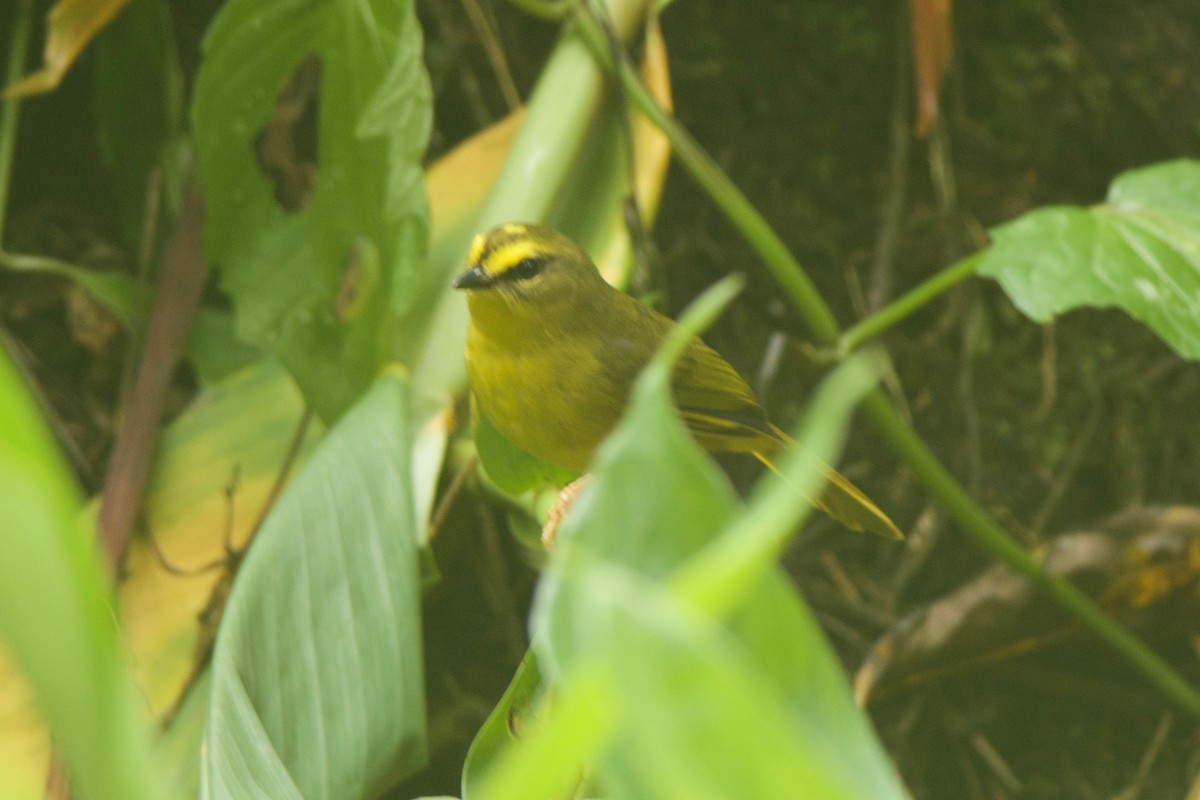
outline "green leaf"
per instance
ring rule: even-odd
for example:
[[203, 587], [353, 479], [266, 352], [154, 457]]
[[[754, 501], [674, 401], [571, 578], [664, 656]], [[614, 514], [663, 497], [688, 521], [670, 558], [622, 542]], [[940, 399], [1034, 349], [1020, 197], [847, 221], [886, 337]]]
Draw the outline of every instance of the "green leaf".
[[[164, 0], [134, 0], [102, 31], [97, 40], [94, 102], [100, 151], [111, 178], [125, 245], [136, 252], [147, 221], [146, 197], [152, 171], [159, 166], [180, 170], [180, 165], [167, 160], [167, 142], [182, 135], [184, 118], [183, 77], [175, 46], [175, 38], [170, 12]], [[157, 215], [161, 207], [151, 210]]]
[[213, 385], [233, 374], [261, 360], [263, 356], [260, 351], [239, 339], [235, 331], [232, 316], [227, 312], [201, 306], [188, 332], [186, 354], [204, 385]]
[[740, 599], [763, 580], [797, 527], [812, 509], [802, 498], [815, 496], [823, 479], [824, 461], [840, 444], [851, 409], [875, 383], [875, 374], [864, 356], [856, 356], [840, 366], [815, 395], [796, 438], [797, 442], [783, 455], [778, 474], [770, 474], [762, 481], [750, 507], [709, 546], [680, 567], [672, 577], [672, 588], [692, 604], [718, 615], [737, 605]]
[[610, 646], [622, 703], [629, 711], [601, 771], [606, 786], [619, 797], [732, 797], [767, 800], [798, 795], [810, 798], [903, 798], [885, 756], [850, 697], [849, 690], [816, 625], [807, 614], [781, 572], [777, 572], [754, 592], [753, 599], [726, 628], [646, 580], [594, 586], [596, 597], [621, 598], [612, 605]]
[[507, 689], [472, 742], [463, 767], [462, 782], [462, 799], [469, 800], [479, 794], [483, 777], [502, 755], [512, 750], [514, 738], [524, 727], [524, 719], [542, 687], [541, 680], [533, 652], [528, 650]]
[[546, 698], [539, 706], [532, 722], [522, 734], [517, 746], [506, 749], [482, 777], [472, 797], [490, 800], [526, 800], [536, 798], [595, 797], [594, 793], [580, 795], [575, 791], [581, 782], [581, 767], [585, 759], [602, 748], [614, 734], [619, 710], [612, 701], [615, 694], [611, 673], [606, 664], [594, 664], [575, 670], [555, 691], [553, 698]]
[[36, 256], [8, 254], [3, 266], [15, 271], [36, 272], [61, 276], [76, 283], [95, 300], [115, 315], [125, 327], [129, 328], [138, 311], [137, 288], [133, 280], [128, 275], [85, 268], [55, 259]]
[[385, 786], [422, 766], [426, 757], [417, 549], [410, 492], [407, 387], [395, 371], [388, 371], [327, 436], [275, 507], [251, 548], [234, 585], [213, 658], [212, 696], [201, 766], [202, 797], [348, 798], [376, 796]]
[[562, 486], [578, 476], [574, 473], [552, 465], [525, 452], [508, 441], [492, 424], [486, 415], [473, 402], [474, 432], [476, 445], [481, 463], [489, 479], [505, 492], [515, 495], [533, 489], [548, 486]]
[[1177, 160], [1125, 173], [1111, 185], [1106, 203], [1092, 208], [1054, 207], [1035, 211], [992, 231], [994, 243], [979, 266], [979, 273], [998, 280], [1017, 306], [1029, 317], [1041, 323], [1064, 311], [1082, 306], [1117, 307], [1150, 327], [1182, 356], [1193, 359], [1200, 358], [1200, 161]]
[[0, 635], [34, 688], [42, 714], [49, 723], [56, 746], [81, 797], [155, 798], [164, 796], [135, 693], [127, 673], [110, 606], [110, 586], [98, 560], [94, 527], [83, 519], [81, 500], [68, 470], [32, 400], [6, 355], [0, 350], [0, 514], [6, 522], [0, 541]]
[[[338, 416], [364, 391], [393, 348], [394, 311], [406, 305], [407, 280], [423, 268], [428, 210], [419, 165], [430, 126], [430, 88], [420, 58], [422, 39], [412, 2], [335, 0], [302, 3], [291, 0], [235, 0], [224, 6], [207, 35], [192, 110], [199, 172], [208, 202], [207, 250], [234, 302], [240, 336], [277, 354], [294, 375], [313, 408], [326, 420]], [[316, 111], [315, 187], [283, 193], [288, 210], [276, 198], [276, 187], [256, 162], [264, 132], [293, 76], [306, 67], [320, 73], [312, 96], [299, 92], [293, 103]], [[302, 144], [305, 138], [303, 114], [299, 120], [278, 119], [285, 137]], [[306, 174], [304, 153], [284, 154], [299, 159], [298, 174]]]
[[[691, 438], [673, 410], [669, 386], [670, 360], [698, 327], [697, 319], [711, 316], [734, 287], [728, 284], [697, 302], [698, 312], [689, 312], [636, 385], [627, 414], [597, 455], [593, 479], [567, 514], [536, 598], [532, 624], [535, 653], [552, 686], [546, 696], [569, 691], [574, 674], [604, 674], [617, 727], [611, 737], [578, 756], [612, 797], [708, 797], [773, 798], [797, 795], [821, 798], [902, 798], [904, 793], [865, 717], [854, 705], [845, 675], [803, 602], [773, 561], [785, 535], [808, 508], [802, 492], [790, 481], [813, 471], [811, 459], [788, 459], [782, 479], [743, 511], [721, 476]], [[844, 425], [848, 407], [871, 383], [870, 371], [857, 362], [834, 384], [840, 407], [826, 399], [807, 427], [820, 430]]]

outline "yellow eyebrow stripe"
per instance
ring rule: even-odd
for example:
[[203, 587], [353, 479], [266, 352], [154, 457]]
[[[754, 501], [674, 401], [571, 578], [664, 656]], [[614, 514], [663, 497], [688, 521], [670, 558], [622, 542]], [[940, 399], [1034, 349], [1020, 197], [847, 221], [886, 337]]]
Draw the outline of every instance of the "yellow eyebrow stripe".
[[494, 277], [498, 277], [527, 258], [539, 255], [543, 252], [544, 248], [541, 243], [527, 238], [501, 243], [489, 252], [480, 254], [483, 259], [480, 263], [485, 273]]
[[478, 265], [483, 255], [483, 251], [487, 241], [487, 235], [484, 233], [479, 233], [473, 239], [469, 250], [467, 262], [470, 266]]

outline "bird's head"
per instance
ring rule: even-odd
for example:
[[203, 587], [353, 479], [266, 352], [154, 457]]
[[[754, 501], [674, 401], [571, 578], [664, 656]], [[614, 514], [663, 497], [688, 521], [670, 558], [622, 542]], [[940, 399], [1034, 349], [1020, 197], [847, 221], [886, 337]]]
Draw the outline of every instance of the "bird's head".
[[583, 250], [568, 237], [548, 227], [521, 223], [508, 223], [474, 237], [468, 256], [468, 270], [455, 279], [453, 287], [468, 290], [473, 318], [480, 312], [492, 314], [504, 313], [516, 320], [525, 317], [544, 317], [549, 314], [567, 313], [600, 284], [605, 284], [593, 262]]

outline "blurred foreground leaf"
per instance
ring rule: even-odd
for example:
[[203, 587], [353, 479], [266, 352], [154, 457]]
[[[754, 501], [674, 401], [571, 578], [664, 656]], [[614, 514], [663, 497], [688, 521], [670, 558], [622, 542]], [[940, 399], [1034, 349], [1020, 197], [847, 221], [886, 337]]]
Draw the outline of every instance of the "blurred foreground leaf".
[[462, 800], [471, 800], [480, 789], [484, 775], [496, 762], [498, 756], [506, 751], [514, 736], [524, 736], [528, 726], [527, 716], [542, 687], [536, 660], [532, 651], [527, 651], [506, 691], [492, 711], [470, 746], [463, 768], [462, 779]]
[[71, 779], [82, 797], [139, 799], [164, 796], [150, 754], [148, 738], [117, 637], [107, 579], [100, 565], [93, 528], [85, 520], [78, 492], [36, 406], [5, 355], [0, 352], [0, 514], [6, 522], [0, 541], [0, 637], [32, 686]]

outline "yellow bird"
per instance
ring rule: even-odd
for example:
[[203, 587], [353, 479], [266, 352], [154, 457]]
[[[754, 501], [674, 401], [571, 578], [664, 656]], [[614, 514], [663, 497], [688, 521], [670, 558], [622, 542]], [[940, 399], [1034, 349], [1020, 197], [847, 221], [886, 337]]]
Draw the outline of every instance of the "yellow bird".
[[[496, 429], [519, 448], [552, 464], [584, 473], [596, 448], [621, 417], [636, 378], [657, 350], [674, 322], [606, 283], [587, 254], [566, 236], [544, 226], [510, 223], [476, 237], [469, 251], [467, 271], [454, 280], [454, 288], [467, 290], [470, 318], [466, 348], [467, 375], [480, 409]], [[750, 388], [723, 357], [695, 337], [684, 350], [672, 374], [672, 396], [685, 424], [697, 441], [707, 451], [752, 453], [771, 468], [773, 456], [791, 440], [771, 422]], [[846, 478], [826, 466], [827, 486], [812, 503], [852, 530], [869, 530], [890, 538], [904, 538], [895, 524]]]

